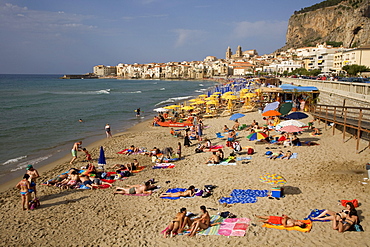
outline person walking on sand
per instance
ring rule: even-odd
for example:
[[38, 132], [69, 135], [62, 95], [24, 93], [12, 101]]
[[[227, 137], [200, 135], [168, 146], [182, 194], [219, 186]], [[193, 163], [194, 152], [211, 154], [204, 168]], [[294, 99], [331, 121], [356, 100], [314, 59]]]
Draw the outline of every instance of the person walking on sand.
[[82, 141], [81, 141], [74, 143], [74, 144], [71, 151], [73, 159], [72, 157], [72, 160], [70, 162], [71, 165], [77, 158], [77, 152], [80, 151], [81, 151], [81, 147], [80, 146], [82, 143]]
[[30, 176], [28, 174], [24, 174], [23, 178], [16, 186], [16, 188], [20, 190], [21, 198], [22, 210], [29, 210], [29, 199], [30, 201], [29, 195], [30, 183], [28, 180]]
[[29, 175], [30, 187], [29, 192], [29, 196], [31, 196], [32, 191], [34, 194], [34, 198], [32, 199], [36, 199], [36, 180], [39, 176], [40, 178], [38, 171], [35, 169], [34, 169], [32, 165], [28, 165], [26, 169], [28, 171], [25, 173]]
[[108, 122], [105, 127], [105, 129], [107, 137], [108, 138], [112, 137], [111, 130], [111, 128]]

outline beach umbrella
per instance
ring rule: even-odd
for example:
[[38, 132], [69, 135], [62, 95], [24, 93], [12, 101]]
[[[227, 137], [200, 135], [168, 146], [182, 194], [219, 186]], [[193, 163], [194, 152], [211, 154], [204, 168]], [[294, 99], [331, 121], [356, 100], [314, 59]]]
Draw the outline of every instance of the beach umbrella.
[[153, 109], [153, 111], [160, 112], [168, 112], [169, 110], [170, 109], [162, 108], [155, 108], [157, 109]]
[[285, 103], [280, 106], [279, 111], [282, 114], [280, 115], [285, 115], [289, 113], [291, 111], [292, 107], [292, 103], [290, 102], [286, 103]]
[[196, 102], [198, 100], [196, 99], [190, 99], [189, 102]]
[[181, 109], [187, 111], [192, 110], [195, 108], [190, 106], [184, 106], [186, 107], [182, 107]]
[[236, 100], [239, 98], [237, 96], [233, 95], [228, 95], [224, 98], [230, 100]]
[[292, 119], [303, 119], [308, 118], [308, 115], [302, 112], [294, 112], [289, 114], [285, 117], [287, 118]]
[[235, 120], [245, 116], [244, 114], [240, 113], [236, 113], [232, 115], [229, 120]]
[[104, 151], [103, 147], [101, 145], [100, 152], [100, 153], [98, 161], [98, 165], [106, 165], [106, 163]]
[[275, 110], [270, 110], [268, 111], [267, 111], [263, 113], [262, 112], [262, 116], [277, 116], [281, 115], [281, 113]]
[[267, 104], [263, 110], [263, 113], [271, 110], [276, 110], [278, 107], [280, 103], [281, 102], [275, 101], [277, 102], [274, 102]]
[[289, 126], [285, 126], [279, 129], [279, 131], [284, 132], [292, 133], [296, 132], [300, 132], [304, 130], [303, 129], [299, 127], [292, 125], [287, 125]]
[[250, 140], [248, 141], [260, 140], [265, 139], [267, 136], [268, 135], [262, 132], [254, 132], [256, 133], [249, 134], [246, 138]]
[[209, 96], [205, 94], [204, 94], [200, 95], [197, 96], [200, 98], [204, 98]]
[[306, 126], [307, 125], [302, 122], [295, 120], [287, 120], [282, 122], [281, 122], [278, 124], [277, 124], [275, 129], [278, 130], [279, 130], [284, 127], [287, 126], [292, 126], [290, 125], [296, 126], [301, 128], [302, 127]]
[[216, 105], [219, 103], [216, 101], [212, 100], [210, 101], [209, 101], [205, 104], [210, 105]]
[[287, 183], [286, 179], [282, 177], [283, 176], [277, 174], [273, 174], [267, 173], [267, 174], [260, 176], [260, 182], [266, 183], [270, 185], [277, 186], [281, 186], [286, 184]]
[[202, 100], [199, 100], [194, 103], [200, 104], [202, 104], [206, 103], [206, 102]]

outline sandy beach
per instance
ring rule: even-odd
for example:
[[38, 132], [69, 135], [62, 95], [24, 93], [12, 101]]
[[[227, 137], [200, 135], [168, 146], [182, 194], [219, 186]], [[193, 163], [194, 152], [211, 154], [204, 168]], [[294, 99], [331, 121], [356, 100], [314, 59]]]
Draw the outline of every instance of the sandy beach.
[[[355, 138], [348, 136], [343, 143], [341, 131], [336, 130], [334, 136], [332, 128], [321, 123], [314, 124], [324, 133], [317, 137], [310, 136], [306, 130], [299, 138], [303, 141], [314, 141], [321, 145], [313, 146], [287, 147], [278, 146], [278, 150], [291, 151], [298, 154], [297, 158], [288, 160], [269, 160], [266, 156], [267, 147], [276, 147], [268, 144], [258, 144], [245, 138], [248, 132], [241, 130], [237, 138], [242, 147], [251, 146], [255, 151], [249, 163], [238, 161], [236, 166], [209, 166], [204, 163], [211, 156], [211, 152], [194, 153], [198, 141], [194, 141], [191, 147], [182, 147], [182, 152], [185, 159], [175, 162], [175, 169], [152, 169], [153, 164], [148, 156], [140, 155], [124, 155], [116, 153], [132, 145], [139, 147], [154, 148], [176, 147], [179, 141], [183, 146], [183, 138], [176, 138], [171, 136], [168, 128], [151, 126], [151, 121], [146, 121], [110, 139], [102, 140], [88, 147], [96, 166], [100, 147], [104, 147], [108, 167], [114, 164], [124, 164], [136, 158], [146, 169], [122, 181], [116, 181], [111, 188], [94, 190], [62, 190], [40, 184], [73, 167], [85, 166], [83, 152], [79, 153], [79, 157], [73, 166], [69, 165], [70, 156], [68, 156], [39, 170], [41, 176], [38, 180], [38, 194], [42, 207], [32, 211], [21, 211], [19, 191], [13, 188], [18, 180], [1, 186], [1, 246], [193, 246], [369, 246], [370, 237], [368, 233], [370, 213], [366, 209], [370, 208], [369, 192], [370, 180], [367, 185], [362, 183], [367, 176], [365, 165], [370, 159], [370, 154], [366, 142], [360, 142], [360, 153], [356, 154]], [[168, 224], [181, 207], [186, 207], [189, 212], [198, 213], [200, 205], [205, 205], [213, 216], [219, 212], [230, 211], [238, 217], [252, 219], [244, 237], [206, 236], [164, 238], [160, 233]], [[264, 228], [253, 215], [288, 215], [296, 219], [303, 219], [314, 209], [327, 209], [338, 211], [344, 208], [338, 204], [338, 200], [353, 200], [359, 200], [358, 214], [365, 232], [351, 232], [339, 233], [331, 228], [331, 222], [314, 222], [311, 231], [307, 233]], [[233, 189], [252, 189], [269, 190], [272, 186], [259, 182], [259, 177], [269, 172], [281, 174], [287, 181], [285, 188], [285, 197], [279, 200], [260, 197], [256, 203], [234, 204], [227, 206], [219, 203], [220, 198], [229, 196]], [[185, 188], [191, 185], [201, 189], [206, 185], [216, 185], [212, 196], [206, 198], [198, 197], [189, 199], [169, 200], [162, 199], [158, 196], [170, 188]], [[127, 184], [139, 184], [154, 177], [160, 189], [149, 196], [136, 196], [114, 195], [115, 187]], [[233, 123], [228, 117], [203, 119], [206, 127], [204, 131], [205, 137], [211, 140], [212, 145], [225, 145], [226, 139], [216, 138], [215, 132], [220, 132], [226, 123], [230, 128]], [[262, 116], [257, 112], [252, 112], [240, 119], [240, 123], [249, 125], [254, 119], [263, 124]], [[232, 150], [224, 146], [224, 150], [226, 157]], [[248, 156], [244, 149], [239, 156]], [[301, 120], [306, 123], [312, 118]]]

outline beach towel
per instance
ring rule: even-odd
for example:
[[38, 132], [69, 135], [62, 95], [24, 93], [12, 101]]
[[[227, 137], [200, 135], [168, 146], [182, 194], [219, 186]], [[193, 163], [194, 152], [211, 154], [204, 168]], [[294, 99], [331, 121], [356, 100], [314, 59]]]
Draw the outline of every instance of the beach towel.
[[[134, 154], [140, 154], [144, 152], [145, 151], [140, 150], [137, 152], [130, 152], [126, 153], [129, 155]], [[126, 154], [124, 153], [130, 149], [125, 149], [116, 153], [121, 154]]]
[[[200, 235], [221, 235], [218, 232], [220, 228], [221, 224], [218, 223], [222, 223], [225, 219], [219, 215], [212, 215], [210, 220], [211, 222], [211, 226], [208, 228], [204, 230], [199, 231], [197, 234]], [[213, 225], [214, 224], [216, 225]]]
[[257, 197], [267, 197], [268, 195], [268, 190], [253, 190], [249, 189], [245, 190], [239, 189], [235, 189], [231, 192], [230, 197], [224, 197], [219, 200], [219, 201], [222, 205], [224, 203], [228, 204], [243, 203], [241, 204], [250, 203], [256, 203], [257, 201]]
[[[291, 157], [289, 159], [292, 159], [297, 158], [298, 154], [299, 153], [293, 153]], [[284, 156], [282, 155], [284, 154], [281, 154], [275, 159], [279, 159]], [[267, 158], [269, 158], [273, 155], [268, 155]], [[288, 158], [286, 157], [282, 159], [287, 160], [288, 160]]]
[[[316, 217], [326, 210], [322, 209], [323, 210], [315, 209], [311, 211], [309, 215], [305, 218], [303, 219], [305, 220], [318, 221], [323, 222], [327, 222], [331, 220], [321, 220], [311, 219]], [[329, 216], [331, 215], [327, 214], [324, 216], [323, 217]]]
[[[171, 189], [168, 189], [166, 192], [166, 193], [170, 193], [183, 192], [187, 190], [186, 188], [175, 188]], [[185, 198], [194, 198], [195, 196], [191, 197], [161, 197], [162, 199], [166, 199], [175, 200]]]
[[289, 231], [294, 230], [302, 232], [309, 232], [311, 230], [312, 226], [312, 221], [310, 220], [299, 220], [302, 222], [307, 224], [306, 228], [302, 228], [298, 226], [290, 227], [285, 227], [282, 225], [274, 225], [266, 223], [262, 225], [262, 227], [271, 228], [282, 230], [287, 230]]
[[119, 195], [132, 196], [149, 196], [152, 194], [121, 194]]
[[250, 222], [251, 220], [247, 218], [226, 218], [222, 223], [218, 231], [219, 236], [220, 235], [227, 236], [244, 236], [250, 224]]
[[251, 156], [248, 156], [244, 157], [237, 157], [236, 160], [239, 161], [246, 160], [250, 160], [253, 158]]
[[216, 146], [211, 146], [210, 149], [205, 149], [203, 150], [204, 152], [209, 151], [215, 151], [219, 149], [221, 149], [225, 146], [221, 145], [214, 145]]
[[171, 163], [156, 163], [156, 165], [151, 167], [153, 168], [151, 169], [159, 169], [174, 168], [175, 166], [175, 165]]
[[208, 166], [212, 166], [227, 165], [236, 165], [236, 163], [232, 162], [230, 163], [226, 161], [222, 161], [224, 162], [221, 162], [217, 164], [211, 164], [213, 163], [208, 164]]
[[132, 173], [138, 173], [146, 168], [144, 167], [146, 166], [138, 166], [136, 170], [132, 170]]

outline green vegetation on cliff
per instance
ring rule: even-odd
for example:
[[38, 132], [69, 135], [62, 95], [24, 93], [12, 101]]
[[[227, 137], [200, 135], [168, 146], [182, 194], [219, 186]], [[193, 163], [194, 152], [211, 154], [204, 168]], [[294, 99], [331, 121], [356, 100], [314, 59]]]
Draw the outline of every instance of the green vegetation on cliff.
[[294, 14], [306, 13], [307, 12], [313, 11], [319, 9], [336, 5], [346, 0], [327, 0], [322, 2], [321, 2], [317, 4], [313, 5], [309, 7], [302, 8], [301, 10], [297, 11], [294, 12]]

